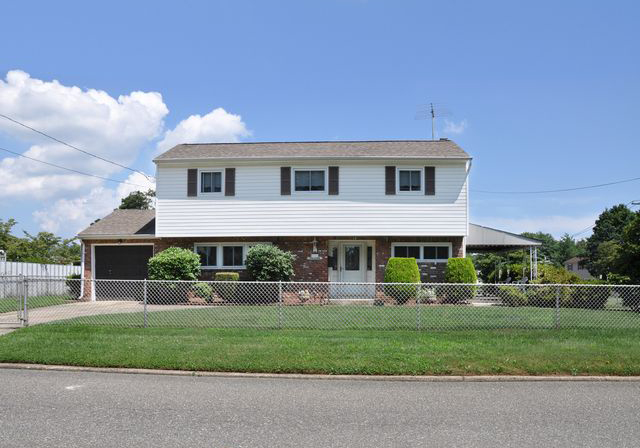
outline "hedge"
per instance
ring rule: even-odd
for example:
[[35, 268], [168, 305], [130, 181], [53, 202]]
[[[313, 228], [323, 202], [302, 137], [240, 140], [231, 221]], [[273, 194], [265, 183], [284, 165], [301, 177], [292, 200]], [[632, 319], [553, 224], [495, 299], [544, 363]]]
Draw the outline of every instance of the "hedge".
[[239, 274], [236, 272], [217, 272], [214, 277], [216, 282], [226, 282], [224, 283], [215, 283], [215, 289], [216, 293], [220, 296], [220, 298], [226, 301], [231, 301], [234, 297], [236, 293], [237, 289], [237, 285], [233, 283], [239, 281]]
[[475, 295], [476, 289], [477, 275], [471, 258], [449, 258], [445, 270], [445, 282], [457, 284], [464, 283], [469, 285], [465, 286], [451, 287], [443, 286], [439, 288], [444, 303], [458, 303], [462, 301], [466, 301], [472, 299]]
[[395, 299], [398, 304], [404, 304], [410, 299], [416, 299], [420, 287], [414, 284], [420, 284], [420, 272], [415, 258], [410, 258], [390, 257], [385, 268], [384, 279], [384, 283], [406, 283], [415, 285], [402, 285], [392, 284], [384, 286], [385, 294]]

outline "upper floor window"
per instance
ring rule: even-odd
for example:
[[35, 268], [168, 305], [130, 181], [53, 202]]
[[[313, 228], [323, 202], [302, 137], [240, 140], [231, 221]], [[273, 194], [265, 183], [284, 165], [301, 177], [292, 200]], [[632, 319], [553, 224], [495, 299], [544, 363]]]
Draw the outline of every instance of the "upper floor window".
[[200, 193], [220, 193], [222, 190], [222, 171], [200, 171]]
[[421, 181], [422, 171], [417, 169], [398, 169], [398, 188], [400, 192], [420, 192], [422, 189], [421, 185]]
[[325, 191], [325, 170], [298, 170], [296, 169], [294, 173], [295, 179], [295, 191]]

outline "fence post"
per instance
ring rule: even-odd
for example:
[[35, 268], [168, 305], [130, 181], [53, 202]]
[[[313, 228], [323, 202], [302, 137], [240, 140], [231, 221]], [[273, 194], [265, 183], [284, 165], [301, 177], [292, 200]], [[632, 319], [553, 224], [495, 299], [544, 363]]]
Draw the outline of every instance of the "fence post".
[[279, 304], [278, 306], [279, 318], [279, 328], [282, 329], [283, 327], [283, 312], [282, 308], [283, 304], [282, 283], [281, 279], [278, 283]]
[[147, 328], [147, 295], [148, 297], [147, 288], [147, 280], [146, 277], [143, 281], [143, 304], [144, 328]]
[[23, 288], [23, 308], [22, 325], [26, 327], [28, 326], [28, 308], [27, 304], [28, 290], [28, 284], [26, 278], [23, 276], [21, 276], [22, 280]]
[[560, 295], [560, 286], [556, 286], [555, 310], [555, 328], [558, 329], [559, 327], [559, 315]]

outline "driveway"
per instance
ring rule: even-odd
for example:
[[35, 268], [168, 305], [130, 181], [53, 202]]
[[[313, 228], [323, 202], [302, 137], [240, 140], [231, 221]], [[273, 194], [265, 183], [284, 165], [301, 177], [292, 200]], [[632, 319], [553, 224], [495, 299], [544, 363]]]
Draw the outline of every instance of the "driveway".
[[195, 377], [75, 372], [0, 370], [0, 419], [2, 431], [2, 446], [129, 446], [152, 447], [177, 446], [234, 447], [393, 447], [397, 446], [514, 447], [569, 446], [592, 447], [635, 447], [640, 439], [640, 426], [636, 423], [640, 410], [640, 383], [587, 382], [475, 383], [435, 383]]

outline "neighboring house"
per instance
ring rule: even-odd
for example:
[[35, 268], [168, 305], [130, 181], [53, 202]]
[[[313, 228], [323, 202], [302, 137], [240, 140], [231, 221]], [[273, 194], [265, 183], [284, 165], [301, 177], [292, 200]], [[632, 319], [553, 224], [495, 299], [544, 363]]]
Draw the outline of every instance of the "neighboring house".
[[566, 261], [565, 260], [564, 266], [566, 270], [575, 274], [582, 279], [592, 279], [594, 278], [585, 267], [586, 258], [582, 257], [573, 257]]
[[[424, 281], [441, 281], [448, 257], [465, 257], [470, 225], [468, 221], [468, 185], [471, 157], [451, 140], [436, 141], [290, 142], [276, 143], [180, 144], [156, 158], [156, 210], [117, 210], [81, 232], [85, 278], [141, 279], [146, 277], [146, 262], [151, 255], [171, 246], [185, 247], [198, 252], [202, 262], [202, 278], [211, 280], [217, 271], [238, 271], [246, 279], [244, 261], [249, 247], [259, 243], [273, 244], [296, 254], [295, 281], [382, 282], [387, 259], [392, 256], [414, 257], [418, 260]], [[483, 241], [478, 246], [502, 247], [506, 243]], [[508, 245], [535, 246], [533, 240], [523, 240]]]

